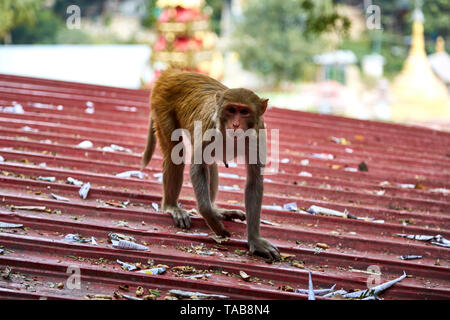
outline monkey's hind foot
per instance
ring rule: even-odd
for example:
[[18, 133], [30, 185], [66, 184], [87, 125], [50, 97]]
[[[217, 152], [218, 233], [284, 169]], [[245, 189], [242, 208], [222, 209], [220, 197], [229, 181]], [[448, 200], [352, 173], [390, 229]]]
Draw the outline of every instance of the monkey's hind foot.
[[229, 220], [238, 219], [242, 221], [246, 220], [246, 216], [244, 212], [240, 210], [221, 209], [217, 209], [217, 212], [219, 216], [222, 220]]
[[188, 211], [177, 206], [170, 206], [172, 207], [167, 207], [164, 211], [169, 213], [172, 216], [175, 226], [184, 229], [190, 229], [190, 224], [191, 220], [189, 211]]

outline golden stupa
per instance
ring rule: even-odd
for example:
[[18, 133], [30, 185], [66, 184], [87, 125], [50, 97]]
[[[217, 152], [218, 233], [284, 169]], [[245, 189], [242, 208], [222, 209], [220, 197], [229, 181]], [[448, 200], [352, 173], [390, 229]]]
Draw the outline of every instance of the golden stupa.
[[420, 9], [415, 9], [413, 16], [413, 26], [411, 47], [406, 61], [400, 74], [394, 81], [392, 88], [392, 119], [396, 121], [415, 121], [446, 120], [450, 118], [448, 93], [446, 87], [441, 81], [433, 72], [426, 55], [423, 28], [423, 15]]

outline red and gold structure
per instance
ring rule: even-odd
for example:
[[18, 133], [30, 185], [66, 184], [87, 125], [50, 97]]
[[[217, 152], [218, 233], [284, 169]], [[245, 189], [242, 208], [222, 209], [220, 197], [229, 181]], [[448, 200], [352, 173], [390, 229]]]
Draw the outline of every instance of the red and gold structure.
[[152, 63], [158, 62], [162, 62], [168, 66], [178, 67], [183, 69], [205, 73], [217, 79], [221, 79], [223, 72], [222, 54], [215, 49], [217, 41], [217, 35], [210, 30], [209, 15], [203, 12], [204, 0], [161, 0], [156, 3], [162, 10], [156, 24], [156, 28], [158, 32], [158, 37], [152, 48], [152, 55], [151, 59]]

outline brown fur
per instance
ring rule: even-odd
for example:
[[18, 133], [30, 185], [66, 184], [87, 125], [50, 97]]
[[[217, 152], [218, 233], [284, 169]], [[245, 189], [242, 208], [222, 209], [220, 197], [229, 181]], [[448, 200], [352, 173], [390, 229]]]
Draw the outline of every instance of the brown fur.
[[[243, 88], [230, 89], [214, 79], [202, 74], [169, 69], [163, 72], [155, 84], [151, 96], [151, 111], [147, 144], [143, 156], [141, 168], [145, 168], [153, 155], [157, 136], [163, 156], [163, 186], [164, 192], [162, 204], [163, 209], [171, 214], [176, 225], [182, 228], [190, 228], [190, 218], [188, 212], [178, 206], [178, 198], [182, 187], [184, 164], [176, 165], [171, 161], [171, 153], [174, 146], [180, 142], [170, 140], [173, 131], [180, 128], [187, 129], [193, 139], [194, 135], [194, 121], [202, 121], [202, 132], [214, 128], [222, 129], [229, 128], [232, 121], [230, 115], [225, 112], [226, 108], [234, 104], [249, 111], [248, 115], [244, 116], [239, 113], [234, 113], [234, 124], [238, 123], [240, 128], [245, 130], [249, 128], [260, 129], [264, 128], [262, 116], [267, 106], [267, 99], [261, 99], [251, 91]], [[231, 210], [219, 209], [214, 204], [218, 186], [218, 175], [217, 164], [208, 165], [204, 164], [191, 164], [190, 169], [191, 180], [197, 200], [198, 209], [200, 213], [214, 232], [219, 235], [228, 236], [229, 232], [224, 228], [221, 220], [239, 219], [245, 220], [245, 213], [239, 210]], [[280, 257], [278, 250], [259, 235], [260, 212], [263, 193], [263, 181], [259, 165], [253, 165], [247, 164], [247, 182], [245, 194], [245, 202], [248, 219], [248, 232], [249, 246], [252, 253], [257, 252], [275, 260]]]

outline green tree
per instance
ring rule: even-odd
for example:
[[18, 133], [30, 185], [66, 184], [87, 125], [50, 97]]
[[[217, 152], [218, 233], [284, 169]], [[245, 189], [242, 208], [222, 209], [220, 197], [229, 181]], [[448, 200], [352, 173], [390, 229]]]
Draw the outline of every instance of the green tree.
[[154, 0], [146, 0], [144, 1], [145, 11], [145, 16], [143, 17], [141, 22], [143, 26], [148, 28], [152, 28], [156, 22], [158, 17], [161, 12], [161, 9], [156, 6], [156, 1]]
[[321, 1], [297, 0], [286, 1], [272, 0], [249, 0], [248, 4], [244, 11], [242, 20], [236, 27], [235, 39], [233, 47], [239, 55], [244, 68], [257, 73], [271, 81], [277, 86], [284, 80], [295, 81], [304, 76], [307, 69], [312, 63], [312, 55], [324, 50], [326, 46], [324, 42], [320, 40], [320, 34], [334, 30], [345, 32], [349, 27], [350, 23], [347, 18], [338, 15], [331, 1], [325, 0]]
[[220, 34], [220, 23], [221, 19], [223, 2], [227, 0], [206, 0], [205, 2], [206, 6], [210, 7], [212, 10], [212, 14], [210, 20], [212, 28], [215, 33]]
[[23, 23], [11, 30], [12, 39], [15, 44], [32, 44], [37, 43], [48, 44], [55, 43], [58, 31], [59, 30], [65, 27], [63, 21], [59, 19], [55, 16], [51, 10], [47, 9], [48, 10], [41, 10], [36, 13], [35, 21], [32, 28], [27, 24]]
[[36, 13], [39, 9], [41, 5], [42, 0], [0, 0], [0, 38], [2, 38], [4, 42], [9, 42], [8, 38], [10, 38], [10, 31], [15, 27], [21, 24], [33, 24], [36, 19]]

